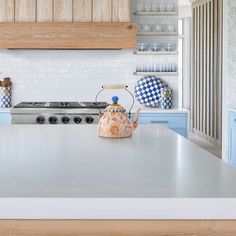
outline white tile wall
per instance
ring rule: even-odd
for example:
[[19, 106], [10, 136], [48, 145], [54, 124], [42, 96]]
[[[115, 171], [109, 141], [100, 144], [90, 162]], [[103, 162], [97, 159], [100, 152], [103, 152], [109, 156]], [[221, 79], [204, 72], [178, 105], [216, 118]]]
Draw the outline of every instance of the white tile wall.
[[227, 162], [228, 160], [228, 138], [229, 134], [228, 129], [228, 119], [229, 107], [236, 108], [236, 56], [235, 58], [236, 50], [235, 42], [236, 38], [236, 32], [235, 28], [236, 20], [236, 0], [228, 0], [223, 2], [223, 17], [224, 15], [223, 22], [223, 42], [224, 46], [223, 51], [223, 114], [222, 112], [223, 120], [223, 129], [222, 152], [223, 160]]
[[[102, 84], [109, 83], [124, 83], [129, 85], [131, 91], [134, 92], [134, 87], [139, 78], [133, 75], [137, 64], [141, 62], [165, 62], [165, 58], [160, 59], [144, 56], [134, 56], [131, 50], [118, 50], [114, 51], [98, 50], [45, 50], [0, 50], [0, 78], [7, 76], [12, 78], [14, 86], [12, 99], [14, 104], [24, 101], [93, 101], [97, 92], [100, 90]], [[120, 103], [128, 106], [131, 102], [130, 97], [125, 93], [121, 91], [116, 91], [108, 92], [108, 91], [101, 95], [100, 100], [109, 101], [111, 96], [115, 94], [121, 97]], [[175, 97], [174, 105], [178, 104], [178, 77], [165, 78], [164, 79], [174, 91]], [[177, 60], [173, 57], [168, 59], [169, 62]]]

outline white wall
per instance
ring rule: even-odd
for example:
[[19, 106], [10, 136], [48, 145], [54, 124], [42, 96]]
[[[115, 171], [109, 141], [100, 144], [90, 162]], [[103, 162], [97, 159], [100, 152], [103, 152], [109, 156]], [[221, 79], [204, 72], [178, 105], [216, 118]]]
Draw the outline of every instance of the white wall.
[[223, 160], [227, 161], [228, 147], [227, 149], [228, 139], [228, 117], [229, 107], [236, 108], [236, 43], [235, 45], [236, 39], [236, 30], [235, 26], [236, 22], [236, 0], [224, 0], [224, 10], [223, 14], [224, 18], [224, 24], [223, 28], [224, 32], [223, 45], [224, 43], [223, 56], [224, 65], [223, 68], [223, 125]]
[[[115, 51], [105, 50], [102, 51], [96, 50], [17, 50], [0, 50], [0, 77], [9, 76], [12, 78], [14, 86], [13, 89], [13, 105], [22, 101], [94, 101], [95, 95], [100, 89], [102, 84], [109, 83], [124, 83], [129, 85], [133, 93], [135, 85], [139, 77], [132, 75], [136, 68], [136, 64], [150, 62], [164, 62], [165, 60], [150, 56], [135, 56], [131, 50], [113, 50]], [[175, 104], [178, 104], [178, 81], [173, 77], [163, 78], [170, 86], [174, 90], [175, 96]], [[130, 105], [131, 101], [130, 97], [126, 93], [119, 91], [115, 91], [116, 95], [122, 94], [120, 103], [126, 106]], [[102, 100], [110, 102], [110, 98], [114, 92], [106, 93], [100, 96], [100, 100]], [[169, 61], [173, 61], [170, 57]]]

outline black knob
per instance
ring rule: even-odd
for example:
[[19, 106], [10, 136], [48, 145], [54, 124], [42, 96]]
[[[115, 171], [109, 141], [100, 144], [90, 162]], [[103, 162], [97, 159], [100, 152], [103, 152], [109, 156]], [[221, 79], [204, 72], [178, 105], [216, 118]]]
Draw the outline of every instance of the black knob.
[[57, 122], [57, 117], [51, 116], [53, 117], [49, 117], [49, 123], [52, 124], [56, 124]]
[[62, 119], [62, 123], [66, 124], [69, 123], [70, 119], [69, 117], [65, 116], [63, 117], [62, 117], [61, 121]]
[[81, 117], [74, 117], [74, 122], [77, 124], [81, 123], [82, 119]]
[[85, 121], [89, 124], [93, 123], [94, 119], [95, 118], [88, 116], [90, 117], [86, 117]]
[[42, 116], [40, 116], [36, 118], [36, 122], [39, 124], [44, 124], [45, 122], [45, 118]]

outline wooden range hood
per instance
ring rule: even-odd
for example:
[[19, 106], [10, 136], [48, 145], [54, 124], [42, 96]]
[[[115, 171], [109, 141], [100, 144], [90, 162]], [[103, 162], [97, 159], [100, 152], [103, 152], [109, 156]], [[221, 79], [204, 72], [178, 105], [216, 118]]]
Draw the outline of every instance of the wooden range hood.
[[23, 22], [13, 23], [4, 23], [0, 23], [0, 48], [17, 49], [28, 49], [32, 48], [37, 49], [128, 49], [136, 47], [136, 25], [133, 23], [72, 23], [68, 22], [64, 23], [59, 22], [45, 23], [34, 23], [36, 22], [28, 23]]

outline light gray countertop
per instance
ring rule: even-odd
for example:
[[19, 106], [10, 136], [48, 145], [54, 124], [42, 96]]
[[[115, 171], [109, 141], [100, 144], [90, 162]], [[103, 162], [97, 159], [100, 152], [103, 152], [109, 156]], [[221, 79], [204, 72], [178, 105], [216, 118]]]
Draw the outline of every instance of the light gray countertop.
[[[192, 218], [197, 218], [201, 216], [216, 218], [219, 216], [222, 206], [226, 212], [225, 218], [236, 217], [236, 212], [227, 211], [228, 207], [232, 210], [232, 199], [227, 200], [227, 198], [236, 198], [236, 170], [226, 164], [181, 136], [161, 126], [155, 125], [139, 126], [132, 138], [120, 139], [105, 139], [97, 137], [97, 127], [93, 125], [69, 126], [48, 126], [14, 125], [0, 127], [0, 218], [97, 218], [161, 218], [190, 217], [192, 212]], [[180, 203], [192, 207], [184, 209], [189, 213], [184, 214], [184, 210], [180, 213], [177, 209]], [[155, 210], [168, 205], [170, 209], [165, 212], [159, 212]], [[219, 212], [215, 213], [209, 212], [209, 207]], [[131, 213], [128, 208], [137, 209]], [[55, 211], [47, 211], [51, 206]], [[218, 201], [215, 205], [211, 205], [214, 201]], [[203, 207], [204, 211], [198, 212]], [[224, 205], [220, 202], [224, 199]], [[203, 201], [199, 207], [199, 202]], [[136, 212], [140, 207], [140, 211]]]

